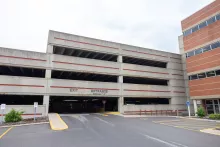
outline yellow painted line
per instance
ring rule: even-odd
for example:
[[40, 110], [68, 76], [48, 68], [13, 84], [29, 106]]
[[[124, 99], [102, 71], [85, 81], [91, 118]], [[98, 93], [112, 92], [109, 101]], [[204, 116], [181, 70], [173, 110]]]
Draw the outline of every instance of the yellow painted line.
[[202, 124], [186, 124], [182, 123], [184, 124], [174, 123], [166, 123], [164, 124], [176, 125], [189, 126], [210, 126], [208, 127], [212, 126], [216, 126], [216, 125]]
[[173, 127], [181, 128], [187, 130], [198, 132], [199, 132], [201, 131], [197, 130], [185, 127], [179, 126], [175, 126]]
[[53, 127], [55, 126], [53, 125], [52, 121], [48, 121], [50, 122], [51, 129], [54, 130], [63, 130], [68, 129], [68, 127], [64, 121], [63, 121], [59, 115], [60, 114], [56, 114], [61, 123], [66, 127], [60, 128]]
[[10, 131], [13, 127], [11, 127], [7, 129], [0, 137], [0, 139]]
[[119, 115], [121, 113], [119, 112], [107, 112], [106, 114]]
[[154, 123], [158, 123], [171, 122], [176, 122], [181, 120], [163, 120], [161, 121], [153, 121]]

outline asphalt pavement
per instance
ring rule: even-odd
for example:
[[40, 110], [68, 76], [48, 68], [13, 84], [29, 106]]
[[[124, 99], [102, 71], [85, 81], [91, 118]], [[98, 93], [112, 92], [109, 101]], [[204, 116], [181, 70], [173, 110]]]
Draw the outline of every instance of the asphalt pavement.
[[[167, 147], [220, 147], [220, 136], [213, 135], [204, 133], [197, 131], [193, 131], [181, 128], [178, 128], [157, 123], [154, 121], [169, 121], [173, 122], [178, 121], [183, 121], [178, 118], [169, 118], [165, 117], [155, 118], [126, 118], [118, 116], [112, 115], [104, 116], [96, 114], [91, 114], [89, 115], [68, 115], [60, 117], [65, 121], [68, 126], [68, 130], [58, 131], [51, 130], [49, 124], [37, 125], [30, 126], [16, 127], [12, 129], [5, 135], [0, 139], [0, 147], [69, 147], [113, 147], [111, 146], [120, 147]], [[2, 128], [0, 128], [0, 132], [3, 132]]]

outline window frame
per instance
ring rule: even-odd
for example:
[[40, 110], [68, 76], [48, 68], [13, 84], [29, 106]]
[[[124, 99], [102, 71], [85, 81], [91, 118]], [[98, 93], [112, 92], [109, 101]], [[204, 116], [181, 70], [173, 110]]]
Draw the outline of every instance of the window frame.
[[[215, 71], [210, 71], [206, 72], [207, 79], [208, 77], [212, 77], [216, 76], [216, 75]], [[208, 76], [208, 73], [210, 73], [213, 72], [215, 74], [212, 76]]]
[[[212, 17], [207, 20], [207, 24], [209, 25], [215, 22], [216, 22], [215, 16], [213, 17]], [[212, 21], [211, 22], [211, 20], [212, 20]], [[210, 22], [209, 23], [209, 21], [210, 21]]]

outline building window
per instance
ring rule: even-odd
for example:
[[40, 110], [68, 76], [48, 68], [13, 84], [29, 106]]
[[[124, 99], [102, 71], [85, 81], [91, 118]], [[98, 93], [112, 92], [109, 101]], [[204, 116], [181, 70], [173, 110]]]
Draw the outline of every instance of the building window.
[[200, 49], [195, 50], [195, 55], [200, 54], [203, 52], [202, 48]]
[[208, 46], [207, 46], [203, 48], [203, 52], [205, 52], [211, 50], [211, 48], [209, 44]]
[[205, 22], [200, 23], [199, 25], [199, 29], [201, 29], [207, 26], [206, 20]]
[[215, 16], [207, 20], [208, 25], [209, 25], [215, 22], [216, 20], [215, 21]]
[[198, 30], [199, 30], [198, 25], [192, 28], [192, 32], [194, 32]]
[[216, 71], [216, 76], [219, 76], [220, 74], [220, 70], [216, 70], [215, 73]]
[[206, 73], [207, 75], [207, 77], [211, 77], [215, 76], [215, 71], [211, 71]]
[[191, 81], [192, 80], [198, 79], [198, 76], [196, 75], [192, 75], [191, 77]]
[[192, 30], [190, 29], [188, 30], [187, 30], [182, 34], [185, 36], [187, 36], [191, 34], [192, 32]]
[[220, 42], [216, 42], [216, 43], [211, 44], [212, 49], [214, 49], [220, 47]]
[[187, 57], [195, 56], [194, 55], [194, 51], [189, 52], [187, 53]]
[[206, 78], [206, 74], [205, 73], [201, 73], [197, 75], [199, 76], [198, 77], [199, 79]]
[[216, 17], [216, 20], [220, 20], [220, 15], [219, 13]]

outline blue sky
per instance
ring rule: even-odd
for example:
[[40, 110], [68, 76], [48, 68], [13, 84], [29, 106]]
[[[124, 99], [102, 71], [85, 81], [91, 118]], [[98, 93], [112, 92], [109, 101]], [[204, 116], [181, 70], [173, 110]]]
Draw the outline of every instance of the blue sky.
[[178, 44], [178, 36], [181, 35], [181, 20], [182, 20], [205, 6], [214, 0], [91, 0], [21, 0], [0, 0], [0, 16], [1, 20], [0, 35], [0, 46], [3, 47], [27, 50], [42, 52], [46, 52], [48, 33], [49, 30], [54, 30], [74, 34], [100, 39], [143, 47], [160, 50], [177, 53], [179, 53]]

